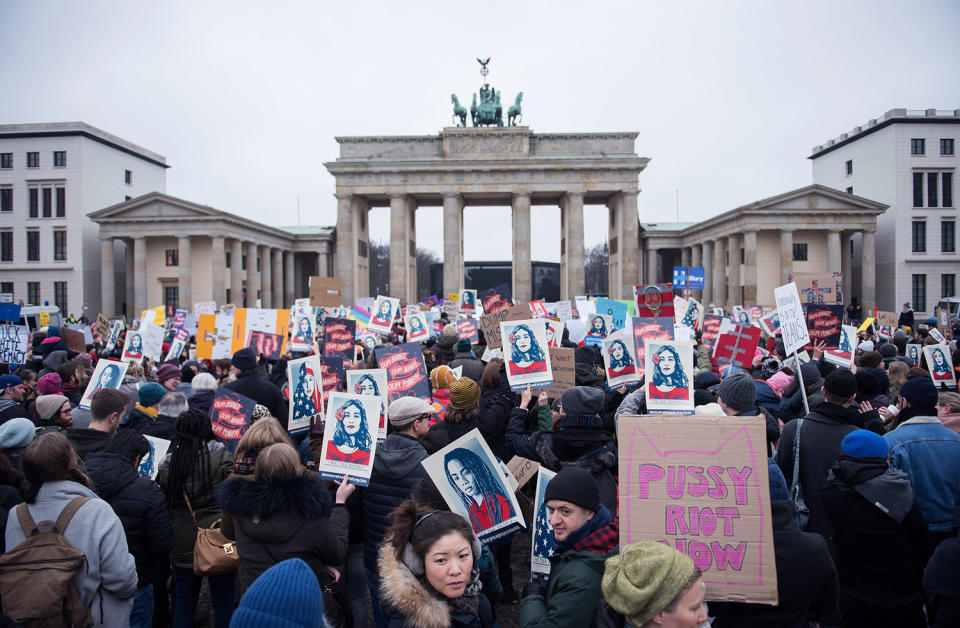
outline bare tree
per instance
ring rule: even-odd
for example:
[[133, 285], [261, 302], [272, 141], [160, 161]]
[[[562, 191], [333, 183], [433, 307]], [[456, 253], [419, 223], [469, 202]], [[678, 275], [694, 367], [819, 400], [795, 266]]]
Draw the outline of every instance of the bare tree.
[[369, 273], [370, 295], [389, 295], [389, 244], [378, 241], [369, 241]]
[[587, 250], [585, 257], [585, 289], [588, 295], [608, 295], [608, 272], [609, 252], [608, 243], [604, 242]]

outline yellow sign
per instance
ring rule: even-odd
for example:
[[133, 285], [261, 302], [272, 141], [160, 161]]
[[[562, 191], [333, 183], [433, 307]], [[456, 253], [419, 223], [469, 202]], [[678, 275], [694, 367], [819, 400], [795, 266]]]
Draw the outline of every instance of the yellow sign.
[[874, 319], [873, 317], [869, 317], [861, 324], [857, 330], [858, 332], [862, 332], [869, 328], [872, 323], [873, 323]]
[[50, 325], [50, 318], [49, 313], [44, 311], [40, 311], [38, 315], [39, 325], [41, 327], [46, 327]]

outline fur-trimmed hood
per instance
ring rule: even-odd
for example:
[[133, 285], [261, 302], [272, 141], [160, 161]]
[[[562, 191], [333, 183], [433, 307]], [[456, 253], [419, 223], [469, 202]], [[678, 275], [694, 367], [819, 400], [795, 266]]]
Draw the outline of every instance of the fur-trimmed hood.
[[449, 628], [451, 621], [450, 609], [447, 603], [431, 594], [405, 564], [396, 558], [395, 551], [390, 544], [381, 545], [379, 565], [381, 599], [392, 609], [404, 617], [406, 626], [420, 628]]
[[329, 516], [334, 502], [325, 484], [315, 475], [303, 475], [296, 477], [286, 477], [268, 476], [259, 481], [253, 481], [239, 477], [233, 477], [224, 481], [218, 492], [218, 500], [223, 510], [237, 517], [266, 519], [282, 513], [295, 514], [308, 519], [320, 518]]

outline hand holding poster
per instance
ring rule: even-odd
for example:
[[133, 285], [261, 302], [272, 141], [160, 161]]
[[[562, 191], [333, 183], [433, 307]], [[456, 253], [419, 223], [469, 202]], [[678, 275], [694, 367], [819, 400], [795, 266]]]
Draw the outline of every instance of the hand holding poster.
[[390, 334], [392, 329], [393, 322], [397, 317], [400, 308], [399, 299], [378, 295], [376, 299], [370, 320], [367, 326], [370, 330], [385, 334]]
[[775, 297], [781, 328], [781, 334], [783, 338], [785, 353], [790, 354], [809, 344], [810, 340], [796, 284], [790, 283], [782, 286], [775, 288]]
[[89, 408], [92, 396], [100, 390], [106, 388], [119, 389], [130, 362], [101, 359], [98, 362], [89, 380], [86, 388], [79, 402], [79, 406], [85, 408]]
[[335, 357], [348, 362], [354, 359], [354, 343], [356, 327], [356, 321], [340, 318], [325, 319], [324, 334], [324, 345], [323, 354], [325, 358]]
[[310, 429], [311, 425], [318, 420], [323, 413], [323, 395], [321, 379], [321, 368], [319, 356], [312, 355], [304, 358], [288, 361], [287, 366], [287, 378], [290, 394], [287, 431], [291, 434], [300, 433]]
[[949, 347], [946, 344], [924, 345], [923, 350], [932, 381], [939, 391], [944, 383], [947, 387], [955, 390], [957, 386], [956, 374], [952, 364]]
[[549, 574], [551, 567], [549, 559], [555, 555], [555, 541], [552, 527], [549, 522], [549, 516], [544, 499], [546, 486], [556, 473], [541, 465], [539, 469], [534, 504], [534, 521], [532, 535], [531, 572]]
[[378, 365], [387, 370], [387, 389], [388, 405], [397, 399], [407, 396], [430, 400], [430, 383], [423, 356], [421, 343], [405, 343], [397, 346], [384, 346], [376, 348], [375, 353]]
[[379, 421], [377, 431], [377, 438], [382, 441], [386, 438], [388, 414], [387, 407], [387, 372], [385, 368], [373, 369], [351, 370], [346, 371], [346, 390], [352, 394], [373, 396], [379, 400]]
[[247, 397], [229, 389], [222, 387], [217, 390], [211, 407], [210, 416], [213, 433], [232, 452], [248, 427], [256, 402]]
[[335, 392], [330, 394], [327, 406], [321, 458], [318, 464], [320, 478], [339, 482], [348, 474], [351, 483], [361, 486], [368, 486], [377, 445], [377, 422], [380, 414], [379, 401], [376, 397]]
[[641, 376], [637, 367], [637, 360], [633, 341], [622, 332], [615, 332], [615, 334], [603, 341], [602, 352], [606, 372], [608, 388], [615, 389], [625, 384], [641, 381]]
[[620, 415], [619, 420], [619, 502], [621, 506], [620, 547], [639, 541], [661, 541], [688, 555], [703, 572], [708, 600], [772, 604], [778, 601], [766, 452], [764, 417], [685, 417]]
[[554, 384], [543, 321], [539, 319], [529, 319], [523, 321], [501, 322], [501, 337], [507, 341], [504, 347], [504, 355], [508, 380], [514, 392], [524, 390], [528, 385], [533, 389], [548, 387]]
[[645, 370], [647, 375], [645, 385], [647, 407], [650, 414], [665, 413], [683, 413], [692, 414], [694, 409], [693, 390], [693, 343], [689, 342], [655, 340], [646, 343]]

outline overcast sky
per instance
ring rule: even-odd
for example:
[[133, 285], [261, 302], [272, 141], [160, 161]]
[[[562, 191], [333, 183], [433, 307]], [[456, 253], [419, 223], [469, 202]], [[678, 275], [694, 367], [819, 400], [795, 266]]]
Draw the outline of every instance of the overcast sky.
[[[951, 109], [960, 107], [956, 65], [960, 55], [960, 1], [944, 1], [660, 2], [276, 2], [0, 1], [1, 80], [0, 123], [84, 121], [166, 156], [168, 162], [167, 193], [274, 225], [296, 224], [299, 194], [302, 224], [335, 224], [334, 178], [322, 166], [339, 155], [334, 136], [436, 134], [451, 121], [450, 92], [468, 102], [481, 83], [476, 56], [491, 57], [489, 81], [510, 103], [522, 89], [524, 121], [535, 132], [637, 131], [636, 153], [652, 160], [639, 178], [641, 221], [674, 220], [678, 190], [680, 221], [700, 220], [738, 206], [811, 183], [810, 149], [894, 107]], [[467, 208], [465, 259], [510, 259], [509, 208]], [[559, 209], [534, 207], [533, 259], [559, 262]], [[418, 210], [418, 246], [442, 251], [439, 209]], [[606, 209], [586, 207], [586, 246], [605, 240]], [[388, 209], [371, 215], [371, 238], [388, 240]]]

